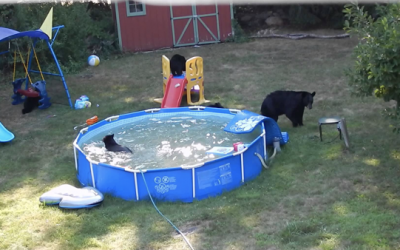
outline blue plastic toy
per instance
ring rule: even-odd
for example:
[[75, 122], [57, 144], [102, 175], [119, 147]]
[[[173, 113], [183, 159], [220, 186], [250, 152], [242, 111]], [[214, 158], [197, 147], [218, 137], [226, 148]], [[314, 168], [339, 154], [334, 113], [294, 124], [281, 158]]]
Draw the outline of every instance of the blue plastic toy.
[[[24, 83], [25, 79], [17, 79], [12, 83], [13, 85], [13, 93], [14, 93], [12, 97], [13, 101], [12, 104], [15, 105], [22, 103], [25, 99], [21, 97], [24, 96], [30, 96], [34, 95], [30, 91], [26, 90], [22, 90], [21, 87], [22, 83]], [[38, 81], [34, 83], [32, 83], [32, 86], [38, 91], [38, 95], [42, 98], [39, 101], [39, 109], [45, 109], [51, 106], [50, 99], [48, 96], [46, 89], [46, 83], [43, 79], [42, 81]]]
[[38, 81], [34, 83], [32, 83], [32, 87], [33, 85], [38, 91], [39, 89], [39, 94], [41, 98], [39, 101], [40, 104], [39, 109], [45, 109], [51, 106], [50, 99], [48, 96], [46, 89], [46, 83], [43, 79], [42, 81]]
[[13, 87], [13, 93], [12, 98], [13, 100], [12, 105], [17, 105], [25, 101], [23, 99], [21, 94], [17, 92], [17, 91], [21, 89], [22, 84], [24, 83], [26, 79], [25, 79], [19, 78], [21, 79], [18, 79], [13, 82], [12, 81]]
[[89, 97], [85, 96], [87, 95], [82, 95], [80, 98], [76, 99], [75, 106], [74, 104], [75, 109], [77, 109], [90, 108], [91, 106], [91, 102], [89, 101]]

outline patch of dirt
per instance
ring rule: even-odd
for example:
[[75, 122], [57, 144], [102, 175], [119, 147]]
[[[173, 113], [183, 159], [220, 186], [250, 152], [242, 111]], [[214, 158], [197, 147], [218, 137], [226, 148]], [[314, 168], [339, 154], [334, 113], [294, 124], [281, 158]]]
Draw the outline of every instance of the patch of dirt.
[[14, 244], [7, 249], [9, 250], [26, 250], [29, 249], [25, 247], [20, 244]]
[[353, 110], [347, 108], [343, 108], [344, 113], [350, 115], [354, 115], [355, 114]]
[[[193, 234], [198, 233], [205, 229], [210, 228], [212, 221], [206, 220], [204, 221], [192, 221], [187, 223], [183, 225], [178, 228], [185, 236]], [[176, 231], [174, 231], [172, 235], [172, 237], [176, 238], [183, 237]]]
[[225, 64], [221, 65], [221, 68], [224, 69], [235, 69], [235, 67], [231, 65], [227, 64]]
[[82, 75], [78, 75], [77, 77], [89, 79], [93, 77], [95, 75], [91, 74], [84, 74]]
[[310, 209], [314, 208], [319, 206], [320, 202], [320, 200], [321, 198], [317, 196], [313, 196], [311, 197], [307, 197], [303, 200], [304, 202], [304, 207]]
[[254, 227], [254, 229], [253, 229], [255, 233], [272, 234], [281, 231], [284, 227], [286, 221], [290, 220], [290, 213], [282, 203], [278, 205], [277, 204], [276, 209], [272, 210], [265, 210], [259, 213], [259, 226]]
[[353, 188], [354, 187], [353, 182], [352, 184], [349, 180], [345, 179], [338, 179], [333, 181], [339, 189], [340, 190], [347, 191]]

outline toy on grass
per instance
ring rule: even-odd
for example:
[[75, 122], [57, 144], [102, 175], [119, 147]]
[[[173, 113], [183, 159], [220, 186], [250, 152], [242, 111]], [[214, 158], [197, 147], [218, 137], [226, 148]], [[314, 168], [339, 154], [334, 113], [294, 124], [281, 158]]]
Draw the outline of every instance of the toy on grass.
[[[170, 65], [169, 59], [164, 55], [162, 56], [163, 92], [164, 98], [157, 98], [153, 100], [156, 102], [161, 103], [161, 108], [170, 108], [179, 107], [183, 96], [186, 95], [187, 97], [187, 103], [190, 105], [200, 105], [211, 101], [205, 99], [204, 94], [204, 86], [203, 61], [202, 57], [195, 56], [191, 58], [186, 61], [186, 71], [184, 75], [178, 76], [174, 76], [171, 74]], [[199, 93], [199, 101], [194, 103], [191, 99], [191, 93]]]
[[13, 133], [8, 130], [8, 129], [4, 127], [4, 126], [0, 121], [0, 142], [8, 142], [13, 140], [15, 136], [14, 135]]
[[76, 99], [75, 105], [75, 109], [82, 109], [91, 107], [91, 102], [89, 102], [89, 98], [85, 95], [81, 96], [80, 98]]
[[98, 117], [96, 116], [94, 116], [92, 117], [88, 119], [87, 119], [85, 124], [79, 125], [74, 127], [74, 130], [76, 130], [80, 127], [82, 127], [88, 125], [89, 125], [89, 126], [94, 124], [98, 122]]
[[100, 62], [100, 61], [99, 57], [95, 55], [92, 55], [88, 57], [88, 64], [91, 66], [98, 66]]
[[87, 95], [81, 95], [83, 96], [79, 97], [80, 100], [85, 101], [89, 101], [89, 97], [85, 96]]
[[57, 205], [61, 208], [70, 209], [74, 209], [89, 208], [94, 207], [99, 205], [103, 202], [104, 198], [103, 194], [96, 189], [97, 188], [89, 187], [77, 188], [68, 184], [64, 184], [52, 189], [45, 193], [40, 196], [39, 201], [45, 205]]

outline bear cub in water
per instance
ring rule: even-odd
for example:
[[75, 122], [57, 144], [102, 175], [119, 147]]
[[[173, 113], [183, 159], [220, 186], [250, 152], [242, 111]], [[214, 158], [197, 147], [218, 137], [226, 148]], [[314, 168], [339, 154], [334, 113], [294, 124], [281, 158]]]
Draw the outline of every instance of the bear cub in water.
[[116, 142], [114, 139], [114, 134], [110, 135], [108, 135], [103, 138], [103, 141], [107, 150], [109, 151], [116, 152], [126, 152], [133, 153], [128, 147], [122, 146], [117, 143]]

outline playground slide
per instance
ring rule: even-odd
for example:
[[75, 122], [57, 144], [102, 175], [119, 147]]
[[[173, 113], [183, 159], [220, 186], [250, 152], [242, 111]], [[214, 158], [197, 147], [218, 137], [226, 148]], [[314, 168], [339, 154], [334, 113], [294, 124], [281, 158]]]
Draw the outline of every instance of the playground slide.
[[0, 142], [8, 142], [13, 140], [14, 138], [14, 134], [12, 133], [4, 127], [4, 126], [0, 121]]
[[172, 108], [179, 107], [182, 99], [182, 96], [185, 90], [185, 87], [187, 83], [187, 81], [184, 75], [180, 76], [170, 77], [167, 83], [164, 98], [162, 99], [161, 108]]

